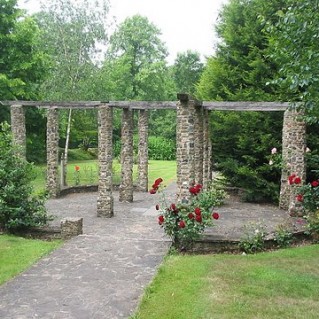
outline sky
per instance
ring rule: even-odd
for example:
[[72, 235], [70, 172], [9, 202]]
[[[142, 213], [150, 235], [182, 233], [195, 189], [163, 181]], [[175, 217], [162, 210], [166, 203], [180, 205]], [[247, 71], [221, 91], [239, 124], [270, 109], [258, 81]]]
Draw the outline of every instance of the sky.
[[[169, 53], [168, 61], [171, 65], [174, 61], [178, 52], [184, 52], [190, 50], [199, 52], [204, 62], [206, 56], [211, 56], [214, 52], [214, 50], [217, 40], [214, 30], [214, 25], [217, 19], [219, 11], [228, 0], [110, 0], [111, 8], [111, 15], [115, 16], [117, 23], [121, 23], [128, 17], [138, 14], [145, 16], [162, 31], [161, 40], [165, 43]], [[34, 12], [39, 10], [39, 0], [19, 0], [20, 6]]]

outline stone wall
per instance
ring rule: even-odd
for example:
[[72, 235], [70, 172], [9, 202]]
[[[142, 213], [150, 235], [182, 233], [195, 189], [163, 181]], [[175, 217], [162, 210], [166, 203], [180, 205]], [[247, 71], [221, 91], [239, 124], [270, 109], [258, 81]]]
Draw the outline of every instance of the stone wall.
[[14, 143], [14, 144], [18, 146], [18, 152], [21, 157], [26, 158], [26, 136], [25, 115], [25, 111], [23, 106], [19, 105], [12, 105], [10, 110], [11, 114], [11, 127]]
[[121, 158], [121, 184], [119, 190], [119, 202], [133, 202], [133, 111], [129, 109], [123, 109], [122, 118], [121, 143], [122, 141]]
[[54, 108], [50, 108], [47, 113], [47, 145], [46, 143], [47, 149], [47, 182], [46, 187], [50, 197], [57, 197], [59, 193], [60, 187], [58, 173], [58, 160], [59, 162], [58, 154], [59, 132], [58, 133], [59, 123], [59, 114], [58, 109]]
[[204, 109], [203, 114], [203, 137], [202, 135], [203, 141], [203, 189], [207, 189], [211, 180], [212, 166], [211, 168], [212, 158], [211, 160], [212, 154], [211, 134], [210, 129], [210, 111]]
[[138, 190], [143, 191], [148, 191], [148, 110], [139, 110], [138, 131], [139, 138], [138, 151], [138, 175], [137, 186]]
[[98, 132], [99, 136], [98, 135], [99, 150], [98, 154], [99, 166], [99, 186], [98, 190], [97, 211], [97, 216], [102, 217], [112, 217], [114, 213], [114, 201], [112, 191], [113, 186], [112, 175], [113, 147], [112, 141], [113, 131], [113, 109], [107, 105], [102, 105], [99, 107], [98, 120], [98, 124], [99, 128]]
[[302, 178], [302, 184], [306, 178], [306, 168], [304, 155], [306, 148], [306, 125], [302, 117], [304, 112], [293, 110], [286, 110], [284, 114], [284, 119], [282, 141], [282, 164], [283, 164], [281, 181], [280, 202], [279, 204], [280, 208], [292, 210], [294, 209], [295, 198], [297, 194], [296, 185], [288, 185], [288, 177], [293, 174], [295, 174]]
[[203, 128], [203, 108], [199, 105], [195, 107], [194, 128], [194, 147], [195, 147], [194, 151], [195, 179], [195, 183], [203, 185], [203, 155], [204, 149]]

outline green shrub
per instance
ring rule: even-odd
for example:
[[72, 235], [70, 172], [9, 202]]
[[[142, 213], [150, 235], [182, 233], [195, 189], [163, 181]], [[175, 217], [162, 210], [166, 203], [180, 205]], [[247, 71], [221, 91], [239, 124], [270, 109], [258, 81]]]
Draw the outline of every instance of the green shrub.
[[31, 196], [32, 190], [31, 182], [35, 177], [32, 170], [33, 169], [32, 165], [17, 155], [17, 148], [13, 146], [12, 139], [10, 132], [10, 126], [6, 123], [2, 123], [0, 127], [0, 147], [1, 151], [0, 156], [0, 228], [10, 230], [25, 228], [42, 225], [46, 223], [48, 219], [44, 203], [44, 199], [39, 197]]

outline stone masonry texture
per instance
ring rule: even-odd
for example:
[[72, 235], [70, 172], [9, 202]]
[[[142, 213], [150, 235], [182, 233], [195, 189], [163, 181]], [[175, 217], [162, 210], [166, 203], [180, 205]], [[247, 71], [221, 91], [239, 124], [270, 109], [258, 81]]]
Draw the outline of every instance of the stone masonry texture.
[[19, 105], [13, 105], [10, 110], [11, 112], [11, 128], [13, 136], [14, 143], [18, 146], [18, 151], [20, 156], [21, 156], [26, 159], [26, 136], [25, 115], [25, 111], [23, 106]]
[[122, 122], [121, 139], [122, 143], [121, 156], [121, 183], [119, 191], [119, 198], [120, 202], [133, 202], [133, 111], [129, 109], [123, 109], [122, 118]]
[[47, 182], [46, 186], [48, 192], [51, 197], [56, 197], [59, 193], [58, 167], [58, 150], [59, 134], [58, 130], [59, 124], [59, 114], [58, 109], [54, 108], [49, 108], [47, 115]]
[[112, 217], [114, 213], [113, 210], [114, 201], [112, 191], [112, 172], [113, 150], [112, 138], [113, 134], [113, 109], [105, 104], [99, 107], [99, 117], [98, 121], [99, 127], [99, 135], [98, 139], [99, 143], [99, 151], [98, 155], [99, 163], [99, 187], [98, 191], [99, 193], [97, 203], [97, 216], [102, 217]]
[[138, 149], [138, 190], [143, 191], [148, 191], [148, 111], [146, 110], [139, 110], [138, 131], [139, 138]]

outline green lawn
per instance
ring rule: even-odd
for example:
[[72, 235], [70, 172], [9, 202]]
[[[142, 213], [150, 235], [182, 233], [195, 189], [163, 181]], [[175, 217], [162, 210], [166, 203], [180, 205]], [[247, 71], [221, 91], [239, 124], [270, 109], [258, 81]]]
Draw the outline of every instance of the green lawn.
[[[90, 184], [97, 184], [98, 180], [98, 165], [96, 160], [90, 160], [88, 161], [73, 161], [68, 164], [68, 174], [67, 183], [71, 186], [75, 185], [76, 177], [75, 166], [80, 166], [79, 175], [79, 180], [81, 185]], [[149, 186], [151, 186], [156, 178], [162, 177], [166, 184], [176, 179], [176, 161], [161, 161], [149, 160]], [[33, 181], [33, 186], [36, 192], [42, 191], [45, 187], [46, 169], [46, 165], [36, 165], [35, 168], [36, 178], [34, 182]], [[113, 165], [113, 178], [114, 184], [120, 184], [121, 167], [117, 160], [114, 160]], [[133, 179], [136, 180], [137, 176], [137, 165], [134, 165], [133, 174]]]
[[0, 235], [0, 284], [2, 284], [16, 275], [28, 268], [39, 259], [50, 252], [55, 249], [63, 243], [59, 240], [51, 241], [45, 241], [21, 238], [16, 236], [8, 235]]
[[176, 255], [168, 256], [151, 285], [147, 288], [138, 312], [131, 318], [138, 319], [193, 319], [206, 319], [210, 318], [223, 319], [246, 319], [250, 318], [259, 319], [290, 319], [294, 318], [303, 319], [312, 319], [318, 318], [319, 310], [319, 245], [308, 246], [252, 255], [206, 255], [182, 256]]

